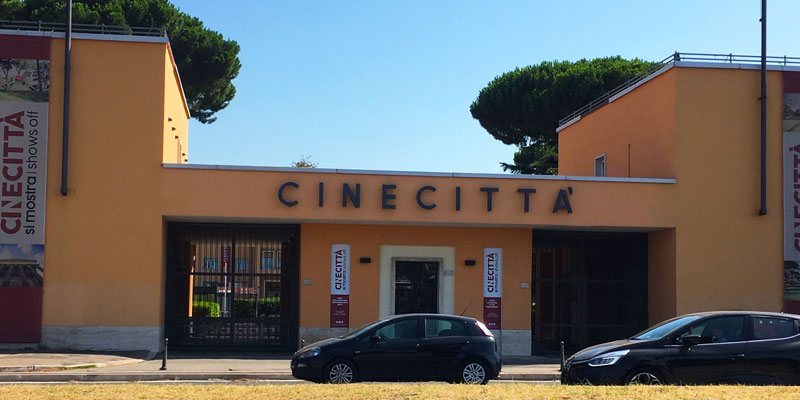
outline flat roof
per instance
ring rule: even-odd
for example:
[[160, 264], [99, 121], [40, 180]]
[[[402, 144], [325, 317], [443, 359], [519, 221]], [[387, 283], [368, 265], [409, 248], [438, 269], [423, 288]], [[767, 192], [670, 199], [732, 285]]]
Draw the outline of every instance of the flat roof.
[[451, 178], [476, 178], [499, 179], [544, 180], [571, 181], [623, 182], [636, 183], [653, 183], [672, 184], [676, 183], [676, 179], [655, 178], [600, 177], [588, 176], [548, 175], [501, 174], [473, 173], [439, 172], [405, 171], [375, 170], [343, 169], [315, 168], [280, 167], [227, 165], [163, 163], [162, 167], [173, 169], [204, 170], [249, 171], [304, 173], [331, 174], [376, 175], [399, 176], [440, 177]]
[[[620, 98], [674, 67], [737, 69], [756, 70], [760, 69], [761, 56], [722, 54], [684, 53], [676, 52], [658, 63], [646, 73], [634, 77], [565, 117], [559, 120], [559, 124], [556, 130], [557, 133], [580, 120], [584, 116]], [[800, 71], [800, 58], [783, 56], [767, 56], [767, 70], [788, 71]]]

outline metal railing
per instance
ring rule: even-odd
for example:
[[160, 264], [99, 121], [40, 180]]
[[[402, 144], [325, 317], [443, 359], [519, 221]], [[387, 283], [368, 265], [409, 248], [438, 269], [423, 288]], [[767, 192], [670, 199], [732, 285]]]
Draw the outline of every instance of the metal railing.
[[[558, 126], [561, 126], [576, 118], [589, 113], [601, 107], [609, 102], [609, 99], [648, 78], [649, 76], [667, 65], [682, 61], [698, 62], [750, 64], [761, 64], [761, 56], [728, 54], [690, 53], [679, 53], [677, 52], [656, 63], [646, 71], [631, 78], [620, 85], [563, 118], [559, 119]], [[774, 56], [767, 56], [766, 59], [768, 65], [800, 66], [800, 57]]]
[[[142, 36], [161, 37], [166, 36], [166, 31], [164, 28], [148, 27], [135, 27], [115, 25], [95, 24], [84, 24], [72, 23], [72, 33], [85, 33], [115, 35]], [[66, 27], [66, 23], [56, 22], [32, 21], [22, 21], [0, 20], [0, 29], [7, 30], [30, 31], [55, 32], [64, 32]]]

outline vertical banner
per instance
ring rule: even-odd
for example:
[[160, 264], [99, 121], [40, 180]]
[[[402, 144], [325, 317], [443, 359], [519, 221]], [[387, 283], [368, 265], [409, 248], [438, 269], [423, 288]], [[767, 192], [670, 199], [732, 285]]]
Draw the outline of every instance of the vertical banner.
[[349, 306], [350, 284], [350, 245], [342, 244], [333, 244], [331, 252], [331, 293], [330, 316], [330, 327], [345, 328], [349, 328]]
[[501, 308], [502, 286], [502, 249], [498, 248], [485, 248], [483, 257], [484, 271], [484, 294], [483, 321], [489, 329], [501, 329]]
[[784, 85], [783, 92], [783, 143], [784, 233], [784, 303], [783, 312], [800, 314], [800, 72], [783, 71]]
[[229, 286], [233, 285], [228, 280], [228, 276], [231, 259], [231, 246], [222, 246], [221, 253], [221, 259], [223, 283], [222, 288], [218, 288], [218, 293], [222, 290], [222, 307], [221, 314], [223, 317], [227, 317], [231, 316], [229, 310], [228, 303], [229, 305], [229, 294], [233, 294]]
[[44, 258], [46, 171], [48, 122], [48, 108], [50, 81], [50, 39], [42, 37], [3, 35], [0, 39], [0, 130], [3, 136], [3, 156], [0, 160], [0, 258], [0, 310], [0, 342], [36, 343], [40, 341]]

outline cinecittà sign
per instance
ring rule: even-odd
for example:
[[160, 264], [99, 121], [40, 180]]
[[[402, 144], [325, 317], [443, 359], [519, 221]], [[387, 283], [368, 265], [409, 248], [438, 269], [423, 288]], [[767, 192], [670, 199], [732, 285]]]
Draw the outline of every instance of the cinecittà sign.
[[[341, 189], [341, 208], [350, 207], [361, 208], [361, 183], [352, 184], [344, 183]], [[418, 188], [416, 192], [416, 206], [426, 210], [433, 210], [439, 206], [436, 201], [437, 187], [426, 185]], [[282, 184], [277, 191], [278, 200], [287, 207], [295, 207], [301, 203], [292, 195], [293, 191], [302, 189], [298, 183], [289, 181]], [[382, 184], [381, 189], [381, 209], [397, 209], [397, 184]], [[555, 198], [552, 213], [557, 213], [562, 210], [572, 214], [573, 210], [570, 201], [570, 197], [573, 193], [572, 186], [565, 189], [560, 189]], [[533, 199], [537, 192], [535, 188], [523, 188], [516, 189], [520, 200], [520, 206], [525, 213], [531, 212]], [[478, 192], [468, 194], [485, 197], [486, 212], [493, 212], [493, 196], [499, 192], [499, 187], [480, 187]], [[319, 207], [325, 207], [325, 182], [319, 182], [316, 189]], [[462, 187], [455, 187], [455, 201], [452, 205], [457, 212], [461, 209]]]

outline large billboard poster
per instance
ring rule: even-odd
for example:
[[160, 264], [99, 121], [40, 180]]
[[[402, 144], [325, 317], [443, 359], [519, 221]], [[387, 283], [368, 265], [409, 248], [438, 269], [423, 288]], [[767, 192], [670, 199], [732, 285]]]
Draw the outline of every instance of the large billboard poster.
[[0, 305], [0, 342], [30, 343], [40, 341], [41, 311], [44, 262], [44, 239], [49, 86], [50, 80], [50, 39], [41, 37], [0, 35], [0, 131], [2, 135], [2, 155], [0, 164]]
[[783, 172], [784, 194], [784, 312], [795, 313], [800, 313], [800, 72], [788, 72], [783, 72], [784, 85], [783, 104]]
[[489, 329], [501, 329], [501, 308], [502, 286], [502, 249], [498, 248], [485, 248], [483, 257], [484, 265], [484, 296], [483, 321]]
[[350, 284], [350, 245], [344, 244], [333, 244], [331, 252], [331, 282], [330, 327], [334, 328], [349, 328], [349, 306]]

